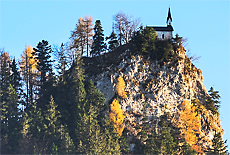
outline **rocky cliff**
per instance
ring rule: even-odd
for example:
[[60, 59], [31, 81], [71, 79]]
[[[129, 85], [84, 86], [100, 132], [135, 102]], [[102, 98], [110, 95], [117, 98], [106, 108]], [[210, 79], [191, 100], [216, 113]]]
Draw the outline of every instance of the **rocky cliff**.
[[[116, 87], [118, 77], [121, 76], [124, 80], [126, 84], [125, 90], [127, 93], [127, 98], [120, 101], [121, 107], [125, 116], [125, 126], [129, 131], [130, 135], [138, 139], [138, 133], [141, 130], [136, 128], [136, 126], [142, 124], [143, 112], [143, 108], [145, 107], [149, 123], [153, 126], [157, 127], [160, 116], [167, 112], [171, 115], [171, 122], [175, 124], [178, 123], [181, 111], [181, 105], [183, 101], [188, 100], [192, 102], [192, 100], [197, 99], [204, 105], [206, 98], [208, 95], [207, 91], [203, 83], [203, 78], [201, 70], [196, 68], [191, 62], [190, 59], [185, 56], [185, 51], [178, 53], [179, 55], [178, 60], [160, 63], [156, 60], [151, 60], [151, 58], [137, 54], [133, 55], [129, 54], [129, 50], [125, 50], [118, 56], [112, 58], [117, 60], [117, 65], [111, 64], [101, 68], [100, 72], [92, 75], [86, 74], [86, 76], [94, 81], [97, 88], [99, 90], [103, 93], [106, 99], [106, 104], [110, 104], [116, 93], [115, 87]], [[216, 131], [223, 133], [223, 131], [220, 125], [220, 121], [219, 116], [213, 115], [211, 111], [204, 108], [202, 105], [200, 109], [201, 132], [199, 136], [199, 143], [201, 143], [204, 150], [210, 149], [212, 145], [212, 140]]]

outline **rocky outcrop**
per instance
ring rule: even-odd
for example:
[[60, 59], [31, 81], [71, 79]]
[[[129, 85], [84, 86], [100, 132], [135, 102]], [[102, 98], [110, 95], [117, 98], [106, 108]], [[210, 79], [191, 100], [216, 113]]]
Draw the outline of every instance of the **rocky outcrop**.
[[[139, 55], [125, 56], [124, 53], [118, 66], [112, 65], [104, 69], [102, 73], [92, 76], [91, 78], [96, 84], [97, 89], [103, 93], [106, 99], [106, 104], [110, 104], [112, 99], [115, 95], [115, 89], [118, 77], [122, 76], [126, 84], [125, 90], [129, 96], [126, 99], [122, 100], [120, 104], [125, 115], [125, 126], [134, 137], [140, 131], [135, 128], [138, 124], [142, 124], [141, 120], [143, 116], [143, 106], [146, 105], [146, 115], [148, 116], [149, 124], [156, 125], [157, 121], [164, 112], [169, 112], [173, 118], [178, 119], [180, 116], [180, 108], [182, 101], [187, 100], [198, 99], [201, 103], [205, 104], [205, 99], [207, 95], [207, 91], [203, 83], [203, 78], [201, 70], [196, 68], [190, 61], [186, 63], [186, 56], [184, 55], [178, 59], [178, 61], [164, 63], [162, 66], [158, 61], [153, 61], [148, 58], [144, 58]], [[200, 136], [202, 140], [203, 145], [206, 150], [211, 147], [211, 141], [215, 133], [214, 130], [217, 130], [223, 132], [220, 125], [220, 120], [218, 116], [214, 116], [210, 111], [203, 109], [202, 117], [202, 132]]]

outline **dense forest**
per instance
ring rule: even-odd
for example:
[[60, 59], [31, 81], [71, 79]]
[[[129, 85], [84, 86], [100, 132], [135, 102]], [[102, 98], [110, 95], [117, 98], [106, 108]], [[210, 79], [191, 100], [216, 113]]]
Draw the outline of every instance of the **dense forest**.
[[[21, 57], [18, 61], [7, 52], [1, 49], [0, 62], [0, 90], [1, 98], [0, 102], [1, 120], [1, 154], [195, 154], [199, 153], [226, 154], [226, 147], [224, 142], [220, 133], [216, 132], [213, 141], [213, 150], [202, 150], [200, 146], [197, 142], [197, 136], [200, 126], [198, 111], [200, 106], [210, 111], [214, 114], [219, 116], [220, 96], [213, 88], [210, 89], [206, 104], [202, 105], [199, 101], [194, 100], [192, 104], [187, 101], [182, 102], [182, 110], [180, 120], [182, 123], [175, 125], [170, 120], [170, 116], [167, 112], [160, 118], [159, 125], [161, 129], [157, 131], [149, 125], [145, 116], [143, 120], [142, 130], [139, 134], [140, 138], [135, 140], [135, 144], [134, 149], [130, 143], [130, 135], [128, 129], [124, 127], [124, 116], [119, 102], [127, 98], [128, 94], [125, 90], [125, 83], [122, 77], [119, 77], [116, 87], [116, 94], [109, 104], [105, 104], [105, 99], [103, 94], [95, 88], [95, 84], [89, 75], [98, 73], [102, 68], [97, 69], [97, 65], [103, 68], [105, 64], [117, 63], [115, 55], [119, 53], [118, 50], [124, 47], [130, 57], [135, 54], [139, 54], [145, 57], [149, 57], [153, 60], [158, 60], [162, 66], [166, 62], [176, 62], [179, 57], [176, 51], [179, 49], [184, 49], [183, 45], [184, 39], [178, 35], [174, 38], [167, 40], [158, 40], [154, 29], [140, 26], [141, 21], [121, 12], [114, 15], [114, 22], [111, 35], [104, 38], [102, 23], [98, 19], [93, 25], [93, 18], [87, 15], [83, 18], [79, 18], [75, 28], [71, 33], [69, 41], [58, 46], [51, 46], [47, 40], [39, 41], [36, 47], [29, 46], [22, 52]], [[105, 59], [102, 55], [110, 54], [114, 57]], [[91, 60], [97, 64], [88, 69]], [[191, 58], [186, 57], [186, 61], [190, 62]], [[190, 70], [189, 65], [186, 70]]]

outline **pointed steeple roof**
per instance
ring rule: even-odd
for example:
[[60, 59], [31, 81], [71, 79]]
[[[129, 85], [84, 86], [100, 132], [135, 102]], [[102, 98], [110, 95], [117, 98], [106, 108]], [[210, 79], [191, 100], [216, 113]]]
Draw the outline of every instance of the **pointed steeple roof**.
[[170, 18], [172, 22], [171, 12], [170, 11], [170, 7], [169, 7], [167, 20], [166, 23], [168, 23], [168, 21]]

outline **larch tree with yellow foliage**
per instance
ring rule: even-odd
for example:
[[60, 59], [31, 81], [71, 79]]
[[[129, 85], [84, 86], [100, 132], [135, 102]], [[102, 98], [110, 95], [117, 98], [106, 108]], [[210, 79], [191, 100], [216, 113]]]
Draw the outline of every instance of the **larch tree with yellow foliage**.
[[119, 103], [117, 99], [114, 99], [111, 105], [109, 116], [110, 120], [116, 131], [119, 135], [120, 136], [121, 136], [124, 129], [124, 125], [123, 123], [125, 116], [124, 117], [123, 112]]
[[74, 49], [78, 51], [83, 55], [85, 47], [86, 48], [87, 56], [88, 58], [90, 49], [89, 49], [92, 43], [93, 29], [93, 23], [92, 25], [93, 18], [90, 16], [86, 15], [83, 19], [82, 17], [78, 19], [78, 24], [77, 22], [76, 27], [72, 32], [71, 37], [70, 37], [72, 44], [70, 47], [72, 49]]
[[33, 54], [33, 48], [29, 45], [26, 49], [21, 56], [20, 65], [20, 71], [25, 84], [26, 84], [26, 103], [28, 104], [27, 106], [34, 102], [34, 93], [36, 90], [36, 79], [40, 73], [39, 72], [36, 66], [37, 64], [35, 57]]
[[127, 95], [124, 89], [125, 89], [125, 83], [122, 77], [120, 76], [119, 75], [117, 86], [116, 85], [116, 90], [118, 94], [118, 96], [122, 98], [123, 99], [127, 98]]
[[200, 133], [201, 127], [201, 120], [200, 115], [198, 115], [196, 111], [196, 107], [191, 104], [191, 102], [187, 100], [186, 100], [182, 103], [182, 107], [180, 117], [180, 122], [179, 126], [181, 129], [181, 134], [180, 134], [191, 147], [193, 149], [199, 153], [201, 153], [203, 152], [200, 145], [198, 143], [198, 138], [196, 135]]

